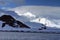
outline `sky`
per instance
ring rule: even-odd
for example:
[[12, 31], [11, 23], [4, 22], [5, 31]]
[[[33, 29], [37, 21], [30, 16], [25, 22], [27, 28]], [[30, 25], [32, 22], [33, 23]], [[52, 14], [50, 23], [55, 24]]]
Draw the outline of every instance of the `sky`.
[[4, 9], [5, 10], [10, 9], [14, 11], [19, 14], [22, 13], [22, 14], [25, 13], [29, 12], [34, 14], [34, 15], [47, 18], [47, 17], [51, 19], [58, 20], [60, 20], [60, 0], [0, 0], [0, 9]]
[[[55, 17], [57, 14], [58, 16], [56, 18], [59, 19], [60, 12], [59, 11], [60, 11], [60, 0], [0, 0], [0, 9], [9, 9], [9, 8], [13, 8], [14, 9], [14, 8], [19, 10], [18, 8], [20, 8], [20, 9], [28, 10], [31, 11], [32, 10], [32, 11], [36, 11], [36, 12], [32, 12], [35, 13], [36, 15], [40, 14], [40, 15], [43, 15], [44, 14], [44, 17], [45, 17], [45, 14], [47, 14], [48, 13], [49, 17], [50, 15], [55, 15], [55, 16], [51, 16], [51, 17]], [[38, 10], [38, 14], [36, 14]], [[26, 6], [25, 8], [24, 6]], [[39, 12], [40, 10], [41, 12]], [[47, 13], [46, 11], [48, 11]], [[27, 8], [27, 9], [26, 9]], [[24, 13], [24, 12], [23, 12]], [[43, 13], [42, 13], [43, 12]], [[53, 13], [53, 14], [52, 14]]]
[[0, 0], [0, 7], [14, 7], [23, 6], [30, 5], [35, 6], [33, 5], [38, 6], [53, 6], [60, 7], [60, 0]]

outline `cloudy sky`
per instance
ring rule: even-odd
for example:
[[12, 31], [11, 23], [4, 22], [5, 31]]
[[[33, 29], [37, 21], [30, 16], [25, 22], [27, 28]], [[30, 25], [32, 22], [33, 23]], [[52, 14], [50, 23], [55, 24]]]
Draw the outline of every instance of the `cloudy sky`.
[[46, 18], [49, 17], [51, 19], [60, 20], [60, 0], [0, 0], [0, 9], [10, 9], [18, 13], [19, 15], [19, 13], [23, 13], [30, 12], [37, 16], [46, 17]]
[[33, 5], [38, 6], [52, 6], [59, 7], [60, 5], [60, 0], [0, 0], [0, 7], [17, 7], [21, 6], [25, 6], [29, 5], [27, 6], [31, 5], [29, 6], [35, 6]]

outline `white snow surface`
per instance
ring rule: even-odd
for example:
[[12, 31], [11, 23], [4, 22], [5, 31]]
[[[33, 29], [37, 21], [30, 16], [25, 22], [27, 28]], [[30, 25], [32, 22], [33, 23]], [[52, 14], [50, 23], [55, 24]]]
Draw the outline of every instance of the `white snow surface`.
[[[22, 21], [22, 22], [30, 27], [30, 29], [26, 28], [14, 28], [8, 25], [7, 25], [3, 28], [1, 27], [3, 22], [0, 21], [0, 30], [15, 30], [22, 31], [20, 30], [27, 31], [32, 31], [30, 32], [35, 31], [39, 32], [42, 31], [47, 32], [45, 31], [49, 32], [53, 32], [52, 31], [56, 32], [60, 32], [60, 28], [59, 25], [56, 24], [52, 21], [45, 18], [39, 18], [40, 17], [36, 18], [36, 15], [32, 14], [30, 13], [32, 12], [28, 12], [20, 15], [16, 13], [13, 11], [6, 11], [0, 10], [1, 15], [0, 16], [6, 14], [12, 15], [14, 18], [20, 21]], [[44, 26], [46, 25], [47, 29], [37, 30]], [[38, 20], [40, 19], [40, 21]], [[30, 19], [31, 18], [33, 19]], [[45, 25], [42, 25], [43, 24]]]
[[2, 26], [2, 22], [0, 20], [0, 25], [1, 25], [0, 27], [0, 31], [1, 30], [5, 31], [3, 30], [12, 31], [10, 30], [15, 31], [23, 31], [27, 32], [25, 31], [34, 32], [60, 32], [60, 29], [59, 28], [51, 27], [47, 27], [47, 29], [44, 29], [40, 30], [38, 29], [44, 26], [39, 23], [31, 22], [26, 22], [24, 23], [30, 27], [32, 28], [28, 29], [30, 28], [14, 28], [8, 25], [6, 25], [3, 29], [1, 26]]

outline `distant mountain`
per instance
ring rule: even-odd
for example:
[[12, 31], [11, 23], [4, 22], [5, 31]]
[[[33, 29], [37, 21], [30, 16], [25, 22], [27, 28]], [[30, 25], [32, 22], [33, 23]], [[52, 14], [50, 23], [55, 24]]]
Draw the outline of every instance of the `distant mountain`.
[[[34, 24], [37, 29], [36, 25], [37, 26], [40, 26], [38, 27], [42, 26], [46, 26], [41, 24], [36, 23], [36, 24], [31, 22], [30, 21], [29, 17], [30, 18], [32, 18], [36, 16], [34, 15], [29, 12], [19, 15], [16, 15], [18, 14], [13, 11], [9, 11], [1, 10], [0, 8], [0, 11], [1, 15], [0, 16], [4, 15], [11, 15], [13, 17], [17, 20], [24, 21], [25, 22], [26, 21], [31, 23], [28, 23], [28, 26], [29, 24], [32, 28]], [[31, 24], [32, 25], [30, 25], [30, 24]], [[28, 18], [27, 18], [27, 17], [28, 17]]]
[[[0, 30], [15, 30], [22, 31], [20, 30], [27, 31], [38, 31], [38, 32], [42, 31], [46, 32], [45, 31], [51, 32], [52, 31], [56, 31], [56, 32], [60, 30], [58, 27], [59, 26], [53, 26], [53, 25], [57, 25], [55, 23], [50, 20], [49, 20], [45, 18], [36, 18], [36, 15], [33, 14], [29, 12], [22, 14], [20, 14], [20, 15], [13, 11], [7, 11], [0, 9], [0, 16], [5, 15], [10, 15], [16, 19], [17, 20], [22, 21], [22, 22], [30, 27], [31, 27], [31, 29], [23, 28], [13, 28], [8, 25], [6, 25], [3, 29], [1, 26], [3, 22], [0, 21]], [[43, 25], [44, 27], [46, 22], [48, 26], [47, 25], [47, 29], [39, 30], [38, 29], [42, 27]], [[53, 27], [51, 27], [52, 25]], [[31, 20], [31, 18], [32, 18], [32, 19]]]
[[[1, 16], [5, 14], [6, 15], [10, 15], [16, 19], [23, 22], [35, 22], [45, 24], [46, 22], [47, 26], [52, 26], [53, 27], [58, 25], [56, 24], [52, 21], [45, 18], [41, 18], [37, 17], [36, 19], [36, 15], [32, 14], [31, 12], [27, 12], [22, 14], [21, 13], [19, 14], [13, 11], [9, 11], [11, 10], [7, 11], [0, 9], [0, 16]], [[39, 22], [39, 20], [40, 20], [40, 21]]]
[[25, 16], [21, 16], [16, 13], [17, 12], [11, 11], [7, 11], [0, 9], [0, 16], [5, 15], [10, 15], [14, 17], [15, 19], [26, 22], [27, 21], [31, 20], [29, 19]]

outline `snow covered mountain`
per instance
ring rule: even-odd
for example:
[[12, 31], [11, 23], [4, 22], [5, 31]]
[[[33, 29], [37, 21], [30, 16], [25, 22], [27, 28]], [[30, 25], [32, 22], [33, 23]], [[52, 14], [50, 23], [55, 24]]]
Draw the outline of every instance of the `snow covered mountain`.
[[[10, 15], [15, 18], [15, 19], [20, 21], [29, 26], [30, 28], [31, 26], [31, 29], [25, 28], [13, 28], [8, 25], [7, 25], [3, 28], [1, 27], [3, 22], [0, 21], [0, 30], [17, 30], [22, 31], [20, 30], [29, 31], [40, 31], [38, 32], [43, 31], [56, 31], [56, 32], [60, 30], [58, 26], [56, 25], [58, 24], [56, 24], [52, 21], [45, 18], [40, 18], [38, 17], [37, 19], [36, 15], [32, 14], [31, 12], [27, 12], [23, 14], [19, 13], [21, 14], [17, 14], [17, 13], [13, 11], [9, 11], [1, 10], [0, 8], [0, 14], [1, 12], [0, 16], [5, 15]], [[37, 30], [44, 26], [46, 25], [47, 29], [39, 30]]]
[[58, 25], [57, 27], [57, 24], [53, 22], [53, 21], [46, 18], [37, 18], [35, 19], [30, 21], [32, 22], [41, 23], [47, 26], [48, 27], [53, 27], [60, 28]]
[[21, 21], [25, 21], [23, 22], [28, 21], [31, 20], [25, 16], [19, 16], [16, 12], [12, 11], [8, 11], [2, 10], [0, 8], [0, 16], [5, 15], [10, 15], [16, 19]]

